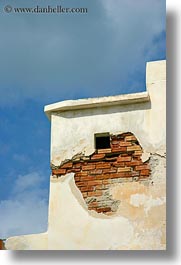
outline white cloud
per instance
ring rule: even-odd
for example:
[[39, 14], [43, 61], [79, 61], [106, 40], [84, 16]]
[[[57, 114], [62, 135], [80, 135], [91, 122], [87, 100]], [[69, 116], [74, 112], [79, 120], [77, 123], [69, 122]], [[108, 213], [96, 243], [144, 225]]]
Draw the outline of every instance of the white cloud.
[[0, 201], [0, 217], [1, 221], [0, 232], [0, 238], [5, 238], [16, 235], [21, 235], [26, 234], [43, 232], [47, 230], [48, 204], [47, 192], [42, 188], [43, 178], [40, 173], [33, 172], [33, 173], [25, 175], [19, 176], [15, 182], [14, 188], [9, 197], [9, 199]]
[[[145, 48], [151, 49], [152, 41], [154, 37], [165, 29], [165, 0], [143, 0], [134, 1], [128, 0], [93, 0], [89, 1], [79, 0], [76, 5], [88, 7], [88, 14], [84, 15], [33, 15], [27, 14], [23, 15], [11, 14], [12, 15], [2, 14], [0, 17], [0, 28], [1, 34], [0, 53], [1, 61], [0, 65], [1, 77], [1, 104], [11, 104], [17, 101], [31, 98], [44, 99], [49, 102], [65, 98], [69, 98], [89, 96], [97, 96], [111, 94], [118, 94], [127, 91], [131, 91], [132, 87], [127, 87], [130, 81], [130, 77], [138, 70], [145, 69], [145, 58], [144, 54]], [[67, 0], [64, 5], [75, 6], [75, 1]], [[16, 6], [20, 5], [24, 6], [24, 2], [20, 1], [16, 1]], [[34, 2], [29, 0], [28, 5], [32, 6]]]

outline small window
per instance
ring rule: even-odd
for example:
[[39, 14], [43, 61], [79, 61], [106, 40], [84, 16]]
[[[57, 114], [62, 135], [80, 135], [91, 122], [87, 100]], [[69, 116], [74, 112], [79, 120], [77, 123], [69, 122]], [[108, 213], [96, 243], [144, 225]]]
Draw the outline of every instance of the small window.
[[109, 133], [104, 133], [100, 134], [95, 134], [95, 148], [98, 149], [106, 149], [110, 148], [110, 137]]

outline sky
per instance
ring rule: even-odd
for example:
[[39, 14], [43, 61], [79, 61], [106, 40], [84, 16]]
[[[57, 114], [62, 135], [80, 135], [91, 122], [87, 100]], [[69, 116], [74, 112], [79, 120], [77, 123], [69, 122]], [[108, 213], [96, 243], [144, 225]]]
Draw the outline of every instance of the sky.
[[[0, 238], [5, 238], [16, 235], [45, 232], [47, 229], [50, 168], [50, 123], [43, 111], [45, 105], [68, 99], [73, 99], [113, 95], [146, 91], [145, 79], [146, 61], [166, 60], [166, 24], [165, 0], [61, 0], [30, 0], [26, 1], [16, 0], [0, 0], [0, 168], [0, 218], [1, 222], [0, 231]], [[49, 13], [43, 14], [31, 13], [6, 13], [2, 10], [8, 5], [15, 7], [41, 7], [61, 5], [63, 7], [82, 7], [87, 8], [88, 12], [83, 14], [77, 13], [61, 14]]]

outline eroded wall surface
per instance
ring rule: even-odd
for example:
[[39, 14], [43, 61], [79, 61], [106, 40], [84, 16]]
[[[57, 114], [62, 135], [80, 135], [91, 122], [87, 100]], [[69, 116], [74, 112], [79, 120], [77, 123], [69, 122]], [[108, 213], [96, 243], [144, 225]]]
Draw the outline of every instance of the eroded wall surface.
[[[11, 238], [6, 241], [6, 248], [11, 249], [73, 249], [78, 250], [83, 249], [150, 250], [160, 250], [166, 248], [166, 115], [166, 61], [147, 63], [146, 85], [151, 101], [134, 104], [121, 105], [64, 111], [52, 112], [51, 117], [51, 162], [52, 174], [50, 178], [50, 189], [48, 230], [45, 234], [24, 236]], [[94, 136], [98, 133], [109, 133], [111, 137], [111, 148], [106, 151], [95, 150]], [[127, 137], [133, 137], [128, 142]]]
[[121, 200], [113, 200], [110, 190], [113, 184], [120, 183], [138, 181], [148, 179], [150, 175], [150, 167], [148, 162], [143, 162], [141, 157], [143, 153], [143, 151], [136, 137], [130, 132], [115, 135], [111, 135], [107, 137], [110, 145], [109, 148], [98, 149], [90, 156], [79, 155], [75, 156], [70, 160], [63, 161], [60, 166], [57, 167], [52, 165], [52, 174], [54, 178], [59, 178], [63, 175], [73, 172], [76, 185], [81, 192], [83, 197], [84, 198], [89, 210], [94, 210], [99, 213], [101, 212], [108, 215], [114, 214], [117, 210]]

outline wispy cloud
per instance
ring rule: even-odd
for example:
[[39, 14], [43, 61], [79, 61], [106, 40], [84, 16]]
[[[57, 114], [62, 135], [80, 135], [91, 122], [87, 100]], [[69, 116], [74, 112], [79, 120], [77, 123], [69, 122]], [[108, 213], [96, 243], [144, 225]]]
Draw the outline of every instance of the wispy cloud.
[[32, 173], [25, 175], [18, 176], [13, 189], [8, 199], [0, 201], [0, 216], [1, 220], [0, 233], [0, 238], [5, 238], [16, 235], [20, 235], [25, 234], [42, 232], [47, 230], [48, 203], [47, 192], [42, 187], [43, 177], [40, 173], [32, 172]]
[[[156, 1], [144, 0], [133, 1], [127, 0], [117, 0], [113, 1], [107, 0], [95, 0], [89, 1], [77, 0], [76, 5], [89, 7], [87, 15], [31, 15], [3, 14], [0, 18], [1, 41], [0, 46], [0, 51], [1, 61], [0, 65], [1, 79], [1, 104], [11, 104], [16, 103], [21, 100], [32, 98], [49, 102], [67, 98], [73, 98], [89, 96], [96, 96], [121, 93], [130, 92], [134, 89], [140, 90], [144, 90], [144, 86], [143, 82], [138, 81], [138, 85], [132, 87], [129, 80], [138, 68], [144, 74], [146, 60], [152, 60], [151, 52], [145, 57], [145, 49], [151, 49], [153, 39], [165, 30], [165, 0]], [[70, 6], [75, 5], [75, 1], [67, 0], [62, 3]], [[15, 5], [25, 6], [24, 1], [17, 0]], [[29, 6], [34, 5], [35, 1], [28, 1]], [[46, 4], [51, 2], [45, 0]]]

